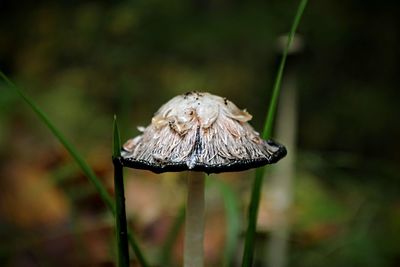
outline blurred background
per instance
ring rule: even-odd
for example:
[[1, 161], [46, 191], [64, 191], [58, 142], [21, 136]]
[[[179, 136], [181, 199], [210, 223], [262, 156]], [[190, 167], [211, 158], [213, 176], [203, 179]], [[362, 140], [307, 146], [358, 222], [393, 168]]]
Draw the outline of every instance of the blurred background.
[[[176, 0], [102, 1], [0, 1], [0, 69], [31, 96], [90, 164], [112, 194], [113, 188], [111, 155], [112, 115], [117, 114], [123, 141], [137, 135], [137, 126], [146, 126], [159, 106], [174, 96], [192, 90], [206, 91], [226, 97], [253, 114], [252, 126], [261, 133], [282, 48], [279, 40], [290, 28], [299, 1]], [[326, 1], [309, 1], [300, 25], [294, 49], [288, 59], [274, 138], [288, 146], [289, 155], [268, 173], [260, 209], [255, 266], [333, 266], [400, 266], [400, 157], [399, 62], [400, 58], [399, 5], [397, 1]], [[0, 80], [0, 266], [115, 266], [115, 247], [113, 219], [94, 189], [62, 146], [13, 91]], [[180, 266], [182, 259], [182, 232], [170, 230], [181, 223], [180, 217], [185, 195], [185, 178], [175, 173], [156, 175], [145, 171], [125, 170], [128, 221], [152, 266]], [[208, 179], [206, 249], [207, 266], [240, 266], [243, 236], [246, 224], [246, 210], [254, 175], [253, 171], [213, 175]], [[163, 250], [169, 237], [172, 242], [169, 250]], [[138, 266], [133, 256], [132, 266]]]

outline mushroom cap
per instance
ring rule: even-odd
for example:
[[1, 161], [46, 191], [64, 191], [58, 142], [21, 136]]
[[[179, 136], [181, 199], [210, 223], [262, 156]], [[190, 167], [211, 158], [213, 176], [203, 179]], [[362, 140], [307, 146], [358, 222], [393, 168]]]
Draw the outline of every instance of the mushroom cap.
[[200, 92], [189, 92], [183, 95], [176, 96], [166, 103], [155, 113], [150, 125], [145, 128], [141, 128], [142, 134], [126, 142], [123, 146], [121, 161], [124, 166], [152, 171], [156, 173], [184, 171], [202, 171], [208, 173], [214, 173], [245, 170], [277, 162], [286, 155], [285, 147], [271, 140], [263, 140], [248, 122], [253, 118], [246, 110], [241, 110], [233, 103], [225, 98], [208, 93]]

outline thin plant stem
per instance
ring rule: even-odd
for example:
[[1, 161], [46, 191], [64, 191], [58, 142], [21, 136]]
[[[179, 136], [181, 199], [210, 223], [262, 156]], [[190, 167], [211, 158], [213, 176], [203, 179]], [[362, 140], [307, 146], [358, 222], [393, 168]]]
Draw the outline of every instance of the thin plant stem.
[[150, 266], [147, 261], [142, 251], [131, 230], [128, 227], [128, 240], [131, 247], [134, 252], [137, 259], [141, 267], [148, 267]]
[[46, 113], [41, 110], [34, 102], [5, 75], [0, 71], [0, 76], [7, 84], [11, 88], [27, 103], [34, 112], [39, 118], [49, 129], [52, 133], [59, 141], [69, 153], [82, 170], [93, 184], [98, 192], [100, 196], [110, 210], [114, 215], [115, 209], [112, 198], [107, 191], [101, 182], [97, 177], [94, 172], [80, 155], [77, 151], [62, 134], [53, 124], [50, 120]]
[[299, 24], [304, 11], [307, 4], [308, 0], [301, 0], [298, 7], [296, 12], [295, 17], [290, 30], [285, 48], [283, 51], [282, 57], [280, 63], [276, 77], [274, 82], [273, 91], [268, 110], [265, 121], [262, 135], [265, 140], [271, 137], [274, 120], [278, 102], [278, 98], [280, 93], [281, 85], [282, 81], [283, 73], [285, 66], [288, 52]]
[[113, 136], [113, 154], [114, 176], [115, 200], [116, 214], [115, 218], [116, 222], [116, 235], [118, 251], [118, 267], [129, 267], [129, 254], [128, 245], [127, 226], [125, 206], [124, 184], [123, 177], [123, 166], [120, 160], [120, 147], [121, 149], [120, 135], [115, 116], [114, 115]]
[[254, 244], [255, 240], [257, 219], [258, 215], [259, 203], [261, 195], [261, 189], [263, 181], [264, 171], [264, 167], [257, 169], [254, 181], [252, 187], [252, 192], [249, 206], [248, 215], [248, 224], [246, 233], [245, 238], [245, 245], [243, 257], [242, 267], [248, 267], [252, 266], [254, 251]]
[[115, 219], [116, 221], [116, 231], [118, 251], [118, 267], [128, 267], [129, 265], [128, 235], [127, 234], [127, 225], [125, 207], [124, 185], [123, 178], [123, 167], [120, 161], [119, 157], [113, 159], [114, 167], [114, 181], [115, 191], [116, 213]]
[[[22, 99], [34, 112], [38, 117], [49, 129], [52, 133], [68, 152], [78, 165], [89, 180], [94, 186], [99, 195], [113, 215], [114, 217], [116, 212], [112, 197], [109, 194], [100, 180], [96, 175], [91, 167], [87, 163], [72, 144], [66, 139], [58, 128], [51, 122], [46, 113], [39, 108], [33, 101], [2, 72], [0, 70], [0, 77], [5, 81], [7, 85], [17, 93]], [[140, 248], [131, 231], [128, 231], [128, 239], [131, 246], [136, 256], [139, 263], [142, 267], [147, 267], [149, 266]]]
[[[242, 261], [242, 267], [248, 267], [252, 266], [253, 262], [255, 241], [256, 227], [260, 199], [265, 167], [256, 170], [256, 173], [252, 188], [251, 198], [249, 206], [248, 217], [248, 225], [245, 238], [245, 243]], [[274, 84], [273, 91], [268, 110], [262, 135], [265, 140], [271, 137], [272, 129], [273, 124], [280, 91], [282, 78], [288, 52], [290, 46], [305, 8], [307, 4], [308, 0], [301, 0], [297, 9], [295, 17], [291, 27], [286, 46], [284, 50]]]
[[215, 179], [213, 176], [208, 176], [206, 182], [207, 182], [206, 189], [208, 184], [212, 185], [218, 189], [222, 197], [224, 204], [225, 208], [224, 212], [226, 217], [226, 231], [225, 246], [221, 263], [222, 267], [232, 266], [232, 263], [235, 261], [237, 248], [239, 243], [239, 239], [241, 230], [239, 204], [238, 197], [233, 190], [229, 184], [219, 179]]
[[203, 267], [204, 265], [203, 247], [204, 233], [205, 202], [204, 198], [205, 186], [205, 178], [203, 173], [199, 172], [188, 172], [188, 185], [186, 209], [185, 234], [184, 241], [184, 267]]

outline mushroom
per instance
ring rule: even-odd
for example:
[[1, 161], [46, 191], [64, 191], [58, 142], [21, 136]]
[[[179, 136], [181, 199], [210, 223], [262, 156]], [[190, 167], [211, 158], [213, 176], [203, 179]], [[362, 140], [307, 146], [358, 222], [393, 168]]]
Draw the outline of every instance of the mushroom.
[[263, 140], [248, 122], [253, 118], [246, 110], [239, 109], [234, 103], [222, 97], [203, 92], [190, 92], [173, 98], [162, 106], [155, 114], [149, 126], [141, 129], [142, 134], [126, 142], [123, 146], [121, 161], [124, 166], [139, 169], [149, 170], [156, 173], [169, 172], [188, 171], [188, 187], [186, 211], [184, 250], [184, 267], [203, 267], [204, 200], [204, 176], [200, 175], [202, 171], [208, 174], [233, 171], [240, 171], [275, 163], [286, 155], [285, 147], [271, 140]]

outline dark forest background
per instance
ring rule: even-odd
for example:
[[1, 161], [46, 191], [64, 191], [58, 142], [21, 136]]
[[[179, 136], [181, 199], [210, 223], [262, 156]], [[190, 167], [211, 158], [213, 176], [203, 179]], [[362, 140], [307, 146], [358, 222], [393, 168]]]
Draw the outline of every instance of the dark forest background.
[[[117, 113], [123, 141], [138, 134], [137, 125], [147, 125], [159, 106], [174, 96], [192, 90], [206, 91], [226, 97], [253, 114], [252, 124], [258, 131], [262, 130], [280, 55], [278, 37], [288, 33], [299, 1], [177, 0], [135, 1], [0, 1], [0, 69], [12, 79], [47, 112], [52, 120], [79, 150], [112, 192], [111, 140], [113, 115]], [[400, 128], [399, 117], [400, 5], [396, 0], [311, 1], [305, 11], [298, 33], [303, 45], [299, 51], [288, 58], [288, 71], [296, 76], [297, 100], [296, 172], [293, 188], [293, 203], [290, 214], [290, 233], [287, 266], [400, 266]], [[0, 266], [112, 266], [115, 257], [112, 219], [94, 190], [64, 149], [13, 91], [0, 82]], [[155, 175], [144, 171], [128, 170], [126, 174], [127, 206], [130, 223], [150, 259], [154, 258], [181, 206], [185, 191], [182, 179], [176, 174]], [[220, 266], [227, 222], [220, 194], [209, 189], [209, 201], [216, 201], [208, 211], [208, 221], [214, 226], [208, 233], [206, 248], [207, 266]], [[253, 175], [251, 171], [214, 177], [229, 184], [238, 199], [241, 225], [245, 227], [246, 209]], [[261, 207], [259, 252], [269, 235], [268, 203]], [[181, 259], [181, 236], [178, 237], [171, 261], [179, 267]], [[258, 264], [263, 267], [263, 253], [258, 253]], [[241, 261], [238, 255], [232, 266]]]

